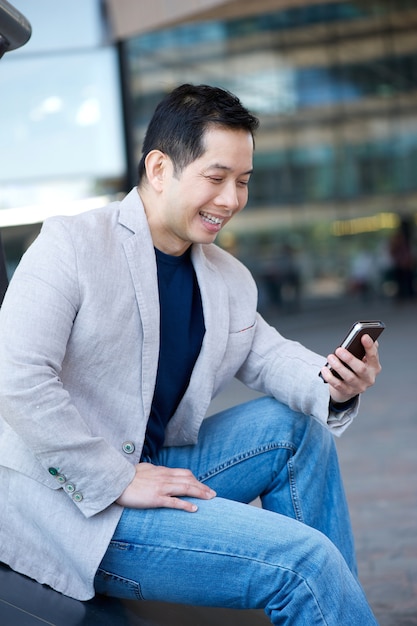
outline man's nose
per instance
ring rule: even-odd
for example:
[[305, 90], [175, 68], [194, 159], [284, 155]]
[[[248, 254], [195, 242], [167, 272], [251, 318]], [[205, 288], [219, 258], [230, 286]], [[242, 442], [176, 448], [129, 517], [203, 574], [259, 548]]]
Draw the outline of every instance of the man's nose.
[[239, 201], [238, 192], [235, 183], [231, 182], [222, 187], [221, 191], [218, 195], [216, 199], [216, 205], [224, 207], [232, 211], [239, 208]]

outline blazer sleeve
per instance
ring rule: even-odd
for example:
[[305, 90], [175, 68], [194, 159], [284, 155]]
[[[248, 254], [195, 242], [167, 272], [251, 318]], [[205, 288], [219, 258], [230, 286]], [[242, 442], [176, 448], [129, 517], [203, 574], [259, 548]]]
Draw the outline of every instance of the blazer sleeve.
[[[77, 256], [69, 232], [59, 220], [44, 226], [40, 235], [24, 256], [12, 279], [0, 313], [0, 416], [22, 441], [21, 467], [24, 474], [26, 457], [32, 455], [48, 477], [56, 472], [63, 477], [63, 487], [83, 514], [88, 517], [104, 509], [114, 502], [133, 478], [135, 468], [118, 450], [102, 437], [93, 433], [85, 416], [80, 414], [62, 380], [62, 367], [70, 334], [82, 300], [77, 273]], [[74, 490], [81, 496], [73, 499]], [[33, 466], [33, 458], [26, 461]]]
[[325, 358], [304, 347], [298, 342], [286, 339], [258, 314], [253, 343], [247, 358], [237, 374], [237, 378], [249, 387], [273, 396], [294, 410], [313, 417], [338, 436], [344, 432], [358, 412], [359, 400], [355, 401], [351, 407], [344, 411], [337, 413], [330, 411], [329, 406], [330, 397], [328, 386], [324, 384], [318, 375], [319, 371], [325, 362]]

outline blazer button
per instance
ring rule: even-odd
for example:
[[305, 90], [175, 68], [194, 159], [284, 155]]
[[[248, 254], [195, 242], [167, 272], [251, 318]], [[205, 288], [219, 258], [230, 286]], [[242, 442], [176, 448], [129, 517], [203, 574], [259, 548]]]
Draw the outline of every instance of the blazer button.
[[75, 492], [72, 494], [72, 498], [74, 502], [78, 503], [82, 501], [83, 499], [83, 495], [79, 492]]
[[62, 474], [57, 474], [55, 477], [58, 483], [63, 484], [66, 482], [66, 477]]
[[131, 441], [127, 441], [123, 443], [122, 446], [123, 451], [127, 454], [132, 454], [135, 450], [135, 446], [133, 442]]
[[64, 489], [67, 493], [72, 494], [75, 492], [75, 486], [73, 483], [69, 482], [64, 486]]

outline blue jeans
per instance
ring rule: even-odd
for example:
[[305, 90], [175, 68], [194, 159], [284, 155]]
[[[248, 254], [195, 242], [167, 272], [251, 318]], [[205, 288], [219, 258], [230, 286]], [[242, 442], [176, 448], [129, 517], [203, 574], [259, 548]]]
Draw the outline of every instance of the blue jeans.
[[[241, 609], [263, 608], [273, 624], [347, 626], [377, 625], [358, 581], [350, 521], [332, 435], [313, 419], [294, 412], [271, 398], [261, 398], [217, 414], [205, 420], [200, 431], [198, 445], [164, 448], [152, 462], [165, 466], [189, 468], [199, 480], [208, 484], [217, 492], [217, 497], [209, 501], [198, 500], [198, 512], [190, 513], [173, 509], [125, 510], [94, 580], [97, 592], [119, 597]], [[260, 495], [263, 508], [247, 505]]]

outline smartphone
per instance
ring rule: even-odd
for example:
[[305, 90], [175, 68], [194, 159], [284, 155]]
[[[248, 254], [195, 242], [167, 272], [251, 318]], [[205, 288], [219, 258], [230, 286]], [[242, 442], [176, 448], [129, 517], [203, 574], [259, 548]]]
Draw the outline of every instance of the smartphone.
[[[348, 333], [340, 345], [342, 347], [346, 349], [354, 355], [358, 359], [362, 360], [365, 355], [365, 350], [361, 342], [362, 335], [368, 334], [374, 341], [378, 338], [385, 328], [385, 324], [379, 320], [370, 320], [368, 321], [358, 321], [353, 324]], [[326, 365], [337, 378], [341, 379], [341, 376], [326, 363]]]

